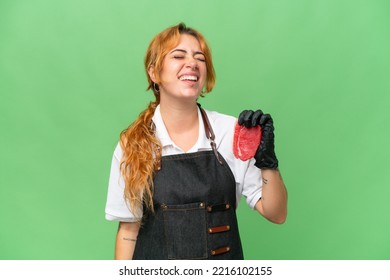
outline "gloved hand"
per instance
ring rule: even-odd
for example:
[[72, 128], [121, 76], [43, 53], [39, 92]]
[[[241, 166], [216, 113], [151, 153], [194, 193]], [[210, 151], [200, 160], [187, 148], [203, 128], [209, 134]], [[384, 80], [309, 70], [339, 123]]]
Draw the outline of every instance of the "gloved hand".
[[255, 166], [261, 169], [277, 169], [278, 165], [278, 161], [275, 154], [274, 147], [274, 131], [273, 120], [269, 114], [264, 114], [260, 109], [255, 112], [251, 110], [245, 110], [240, 113], [238, 120], [238, 124], [243, 125], [248, 128], [253, 127], [260, 125], [262, 131], [262, 135], [259, 147], [258, 148], [254, 157], [256, 161]]

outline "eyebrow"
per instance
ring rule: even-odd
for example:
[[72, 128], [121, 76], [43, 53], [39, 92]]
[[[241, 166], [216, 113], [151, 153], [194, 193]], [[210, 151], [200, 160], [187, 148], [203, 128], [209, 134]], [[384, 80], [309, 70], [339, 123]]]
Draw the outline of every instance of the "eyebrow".
[[[176, 51], [180, 52], [187, 53], [187, 51], [183, 49], [175, 49], [170, 52], [171, 53], [176, 52]], [[204, 56], [204, 53], [200, 51], [196, 51], [195, 53], [194, 51], [194, 55], [200, 54]]]

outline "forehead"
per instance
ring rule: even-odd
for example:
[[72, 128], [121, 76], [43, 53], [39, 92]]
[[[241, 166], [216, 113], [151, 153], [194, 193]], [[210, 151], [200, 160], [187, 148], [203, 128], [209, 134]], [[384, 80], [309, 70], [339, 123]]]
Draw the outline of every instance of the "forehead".
[[178, 44], [172, 49], [181, 48], [190, 49], [193, 51], [200, 51], [201, 49], [199, 41], [193, 36], [188, 34], [181, 34], [180, 37]]

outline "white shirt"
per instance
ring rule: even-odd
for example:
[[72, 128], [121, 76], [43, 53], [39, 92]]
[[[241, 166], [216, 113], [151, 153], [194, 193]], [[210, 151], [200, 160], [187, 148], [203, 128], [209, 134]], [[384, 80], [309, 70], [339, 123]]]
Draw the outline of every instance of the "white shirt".
[[[247, 204], [253, 209], [257, 201], [261, 198], [262, 192], [262, 185], [261, 170], [254, 166], [255, 160], [242, 161], [234, 157], [233, 150], [233, 145], [234, 129], [236, 122], [236, 118], [226, 115], [206, 110], [207, 115], [211, 126], [215, 134], [215, 140], [218, 151], [224, 158], [228, 164], [234, 176], [236, 183], [236, 190], [237, 206], [242, 194], [246, 199]], [[118, 142], [113, 155], [109, 182], [107, 199], [105, 211], [107, 220], [113, 221], [132, 222], [138, 221], [142, 217], [137, 217], [129, 210], [130, 208], [124, 197], [124, 188], [125, 184], [120, 172], [120, 163], [122, 156], [122, 150]], [[160, 141], [162, 145], [162, 156], [178, 154], [184, 153], [171, 139], [163, 122], [160, 111], [160, 106], [157, 106], [154, 115], [152, 119], [156, 127], [156, 136]], [[199, 131], [197, 143], [186, 153], [211, 150], [210, 143], [206, 136], [203, 122], [200, 110], [198, 110], [199, 126]]]

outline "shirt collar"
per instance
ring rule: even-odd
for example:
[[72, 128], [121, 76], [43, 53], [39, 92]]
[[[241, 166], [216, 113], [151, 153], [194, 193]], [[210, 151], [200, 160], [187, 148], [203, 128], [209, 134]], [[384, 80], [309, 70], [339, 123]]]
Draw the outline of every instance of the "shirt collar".
[[[158, 105], [155, 110], [154, 115], [152, 119], [156, 127], [156, 136], [161, 142], [163, 148], [167, 146], [176, 146], [170, 137], [167, 130], [162, 118], [160, 109], [160, 105]], [[203, 121], [200, 110], [198, 107], [198, 116], [199, 124], [198, 139], [196, 143], [188, 152], [194, 152], [202, 150], [206, 150], [210, 149], [210, 143], [206, 136], [205, 129]], [[212, 122], [210, 119], [210, 123], [212, 126]]]

